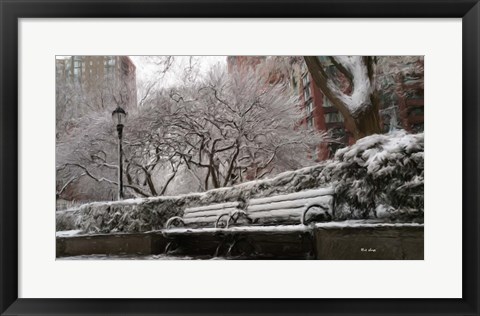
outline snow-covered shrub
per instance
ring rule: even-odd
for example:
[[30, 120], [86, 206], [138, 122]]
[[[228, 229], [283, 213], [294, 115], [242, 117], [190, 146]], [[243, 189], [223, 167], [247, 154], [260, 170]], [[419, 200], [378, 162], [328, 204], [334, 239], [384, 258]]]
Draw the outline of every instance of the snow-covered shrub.
[[110, 202], [98, 202], [86, 204], [69, 210], [56, 212], [56, 231], [71, 230], [81, 230], [85, 233], [138, 232], [162, 229], [169, 218], [175, 216], [182, 216], [185, 208], [235, 201], [247, 201], [252, 198], [258, 198], [290, 193], [323, 186], [320, 174], [325, 164], [282, 173], [274, 178], [243, 183], [235, 186], [210, 190], [203, 193], [196, 193], [174, 196], [166, 196]]
[[78, 208], [74, 208], [72, 209], [64, 210], [56, 212], [56, 231], [66, 231], [73, 230], [77, 229], [76, 223], [79, 215]]
[[404, 131], [396, 131], [388, 134], [369, 136], [359, 140], [356, 144], [339, 150], [335, 155], [334, 159], [327, 164], [321, 175], [326, 182], [330, 182], [334, 185], [337, 198], [337, 213], [347, 217], [363, 217], [376, 216], [377, 206], [382, 206], [382, 218], [387, 214], [390, 219], [409, 220], [416, 218], [423, 218], [424, 198], [424, 134], [409, 134]]
[[365, 137], [352, 146], [339, 150], [332, 160], [323, 162], [315, 166], [282, 173], [273, 178], [248, 182], [234, 186], [210, 190], [205, 192], [174, 196], [166, 196], [110, 202], [98, 202], [86, 204], [74, 209], [56, 212], [57, 231], [79, 229], [86, 233], [139, 232], [162, 229], [169, 218], [173, 216], [182, 216], [186, 208], [227, 202], [244, 201], [251, 199], [291, 193], [316, 188], [334, 186], [336, 195], [335, 219], [343, 219], [374, 216], [390, 220], [411, 221], [423, 218], [424, 166], [424, 134], [409, 134], [403, 131], [388, 134]]
[[162, 197], [138, 199], [110, 202], [99, 202], [84, 204], [77, 208], [64, 211], [60, 211], [56, 213], [56, 231], [75, 229], [79, 229], [86, 233], [138, 232], [142, 232], [161, 229], [169, 218], [174, 216], [181, 215], [184, 205], [194, 200], [198, 200], [198, 196], [192, 195], [191, 196], [169, 197]]

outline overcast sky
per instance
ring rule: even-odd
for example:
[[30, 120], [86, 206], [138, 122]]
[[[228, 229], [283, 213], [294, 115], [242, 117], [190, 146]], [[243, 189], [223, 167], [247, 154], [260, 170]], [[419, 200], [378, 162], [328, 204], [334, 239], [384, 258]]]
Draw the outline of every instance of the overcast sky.
[[[174, 56], [174, 62], [168, 73], [160, 77], [159, 73], [160, 67], [154, 64], [151, 60], [150, 56], [130, 56], [136, 67], [136, 73], [137, 83], [154, 81], [158, 82], [160, 86], [169, 87], [179, 82], [185, 68], [190, 64], [190, 57], [192, 57], [198, 68], [200, 75], [206, 72], [216, 64], [226, 65], [227, 56]], [[72, 56], [63, 56], [57, 55], [55, 59], [62, 59], [69, 58]], [[163, 57], [162, 55], [157, 57]]]
[[[166, 75], [162, 78], [159, 78], [159, 67], [150, 61], [148, 57], [142, 56], [130, 56], [130, 57], [136, 66], [136, 72], [137, 82], [145, 82], [153, 80], [160, 80], [163, 86], [167, 87], [179, 82], [184, 69], [189, 65], [190, 57], [192, 56], [175, 56], [173, 65]], [[226, 56], [194, 56], [194, 61], [198, 63], [199, 70], [200, 74], [208, 71], [212, 67], [218, 63], [222, 64], [226, 64]]]

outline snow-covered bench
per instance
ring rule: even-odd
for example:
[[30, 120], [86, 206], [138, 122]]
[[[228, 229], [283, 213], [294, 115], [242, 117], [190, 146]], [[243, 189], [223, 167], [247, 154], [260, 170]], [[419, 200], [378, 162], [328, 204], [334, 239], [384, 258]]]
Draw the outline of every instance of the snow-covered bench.
[[182, 224], [185, 226], [194, 227], [217, 227], [220, 221], [224, 218], [228, 220], [232, 214], [239, 210], [238, 208], [240, 204], [239, 202], [227, 202], [229, 203], [212, 204], [212, 205], [189, 208], [185, 209], [183, 217], [178, 216], [170, 218], [167, 222], [165, 226], [168, 230], [172, 226]]
[[231, 202], [191, 208], [187, 208], [184, 213], [183, 217], [173, 217], [168, 220], [165, 227], [168, 229], [172, 226], [182, 224], [189, 227], [196, 228], [208, 227], [223, 228], [227, 228], [236, 224], [247, 225], [268, 225], [291, 224], [307, 224], [313, 221], [325, 221], [331, 219], [334, 213], [334, 193], [332, 188], [321, 188], [263, 198], [252, 199], [248, 201], [247, 207], [242, 209], [239, 202]]
[[[311, 235], [308, 231], [313, 228], [306, 225], [312, 222], [329, 221], [334, 216], [334, 191], [330, 188], [321, 188], [263, 198], [251, 199], [245, 203], [235, 202], [211, 205], [186, 209], [183, 217], [173, 217], [167, 223], [167, 229], [163, 230], [163, 235], [170, 240], [165, 249], [165, 253], [191, 253], [206, 254], [211, 253], [217, 255], [225, 254], [229, 256], [236, 252], [244, 253], [236, 248], [247, 247], [252, 252], [272, 251], [273, 247], [277, 253], [290, 253], [293, 249], [303, 254], [312, 244]], [[182, 223], [187, 227], [179, 228], [170, 228], [171, 224]]]
[[[183, 217], [173, 217], [167, 223], [167, 229], [163, 230], [163, 235], [170, 241], [165, 248], [165, 253], [182, 253], [213, 254], [217, 256], [244, 255], [248, 253], [276, 253], [278, 257], [292, 252], [299, 256], [310, 255], [314, 243], [310, 231], [314, 226], [305, 226], [311, 222], [328, 221], [334, 216], [334, 191], [330, 188], [323, 188], [263, 198], [251, 199], [245, 203], [235, 202], [211, 205], [186, 209]], [[181, 222], [187, 227], [179, 228], [169, 228], [176, 222]]]
[[309, 190], [288, 194], [270, 197], [253, 199], [249, 201], [245, 213], [251, 221], [257, 225], [300, 224], [306, 224], [312, 221], [323, 221], [330, 220], [334, 214], [334, 193], [332, 188], [322, 188]]

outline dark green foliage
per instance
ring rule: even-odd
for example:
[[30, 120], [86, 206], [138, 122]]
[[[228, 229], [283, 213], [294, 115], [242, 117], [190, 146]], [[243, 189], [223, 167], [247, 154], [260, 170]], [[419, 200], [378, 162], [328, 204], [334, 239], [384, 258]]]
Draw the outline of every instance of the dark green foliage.
[[322, 172], [327, 181], [334, 184], [337, 197], [337, 204], [339, 209], [343, 209], [343, 216], [366, 218], [372, 216], [377, 216], [376, 210], [387, 210], [392, 217], [399, 217], [400, 213], [417, 214], [413, 217], [423, 217], [424, 201], [424, 134], [408, 134], [402, 130], [393, 133], [381, 135], [373, 135], [359, 140], [356, 144], [338, 151], [333, 159]]

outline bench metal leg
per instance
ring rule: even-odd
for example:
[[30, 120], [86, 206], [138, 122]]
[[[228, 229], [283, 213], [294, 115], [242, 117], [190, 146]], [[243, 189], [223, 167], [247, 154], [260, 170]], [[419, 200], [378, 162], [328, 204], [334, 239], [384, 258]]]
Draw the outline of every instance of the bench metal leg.
[[308, 208], [303, 211], [301, 218], [301, 224], [306, 225], [306, 216], [309, 211], [313, 208], [319, 208], [325, 211], [325, 213], [329, 218], [329, 220], [331, 220], [331, 216], [328, 212], [328, 208], [327, 208], [323, 206], [318, 204], [315, 204], [308, 207]]
[[176, 240], [172, 240], [167, 244], [165, 248], [165, 252], [164, 252], [166, 255], [173, 251], [177, 250], [179, 246], [178, 242]]
[[[255, 247], [245, 238], [235, 238], [235, 239], [230, 246], [227, 253], [227, 256], [231, 256], [240, 255], [238, 256], [244, 255], [249, 256], [254, 254], [255, 252]], [[241, 253], [237, 254], [235, 254], [236, 249], [242, 246], [243, 245], [245, 245], [249, 248], [245, 251], [240, 248]]]
[[[219, 228], [219, 226], [220, 222], [223, 217], [230, 217], [230, 214], [229, 213], [225, 213], [218, 216], [218, 217], [215, 223], [215, 228]], [[228, 228], [228, 224], [229, 220], [228, 218], [227, 221], [225, 225], [225, 228]]]
[[165, 227], [166, 229], [170, 228], [171, 225], [177, 223], [177, 227], [180, 222], [183, 225], [185, 225], [183, 218], [178, 216], [174, 216], [167, 220]]
[[253, 221], [244, 210], [238, 210], [233, 213], [228, 220], [227, 225], [227, 229], [230, 225], [230, 222], [232, 222], [232, 224], [235, 224], [238, 220], [241, 216], [242, 217], [246, 218], [251, 224]]

